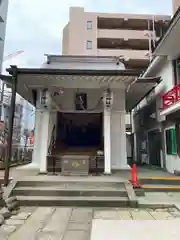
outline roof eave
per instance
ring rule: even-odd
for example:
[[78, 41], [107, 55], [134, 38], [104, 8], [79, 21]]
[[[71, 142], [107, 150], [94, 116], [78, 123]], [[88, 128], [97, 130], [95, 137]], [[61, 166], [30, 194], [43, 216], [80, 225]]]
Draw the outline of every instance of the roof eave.
[[[38, 68], [16, 68], [16, 73], [19, 74], [42, 74], [61, 75], [67, 75], [92, 76], [119, 76], [138, 76], [142, 73], [141, 72], [140, 70], [93, 70], [75, 69], [56, 69]], [[13, 67], [6, 69], [9, 74], [12, 74], [14, 71], [14, 67], [12, 68]]]
[[157, 53], [160, 48], [162, 45], [164, 41], [169, 35], [172, 29], [177, 22], [180, 18], [180, 7], [179, 7], [176, 12], [173, 16], [170, 22], [169, 21], [169, 26], [167, 30], [163, 36], [161, 37], [157, 43], [155, 48], [153, 52], [153, 55], [158, 56], [158, 53]]

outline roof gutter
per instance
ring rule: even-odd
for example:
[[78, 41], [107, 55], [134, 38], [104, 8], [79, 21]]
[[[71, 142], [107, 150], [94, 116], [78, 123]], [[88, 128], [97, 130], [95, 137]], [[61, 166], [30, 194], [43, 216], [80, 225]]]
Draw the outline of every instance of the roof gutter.
[[162, 57], [160, 56], [158, 56], [154, 58], [152, 62], [151, 62], [146, 70], [142, 75], [142, 77], [149, 77], [149, 74], [150, 76], [152, 72], [158, 64], [162, 61]]
[[138, 78], [137, 76], [134, 81], [128, 85], [127, 90], [128, 93], [132, 85], [136, 83], [137, 82], [139, 78], [144, 78], [149, 77], [150, 74], [154, 69], [160, 62], [162, 59], [160, 56], [157, 56], [157, 57], [153, 59], [153, 60], [149, 65], [145, 72]]

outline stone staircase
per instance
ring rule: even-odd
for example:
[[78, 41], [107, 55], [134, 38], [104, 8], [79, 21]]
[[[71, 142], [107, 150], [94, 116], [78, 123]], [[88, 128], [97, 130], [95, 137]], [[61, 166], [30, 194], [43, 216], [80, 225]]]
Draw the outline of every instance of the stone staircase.
[[80, 206], [103, 207], [136, 207], [137, 202], [134, 190], [129, 182], [103, 182], [105, 181], [97, 182], [95, 176], [93, 181], [80, 180], [75, 180], [73, 181], [69, 180], [63, 181], [53, 180], [49, 181], [37, 180], [22, 180], [17, 182], [14, 188], [11, 193], [11, 196], [17, 196], [21, 206]]
[[174, 176], [170, 176], [172, 177], [160, 177], [142, 178], [140, 179], [141, 189], [145, 192], [180, 192], [180, 177]]

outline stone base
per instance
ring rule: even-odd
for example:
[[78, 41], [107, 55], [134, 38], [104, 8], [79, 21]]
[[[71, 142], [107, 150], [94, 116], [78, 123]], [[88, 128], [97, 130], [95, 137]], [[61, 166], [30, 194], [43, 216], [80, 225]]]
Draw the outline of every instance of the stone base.
[[120, 170], [131, 170], [131, 169], [130, 165], [126, 164], [121, 166], [120, 165]]
[[111, 176], [112, 174], [113, 173], [108, 173], [104, 172], [103, 174], [107, 176]]
[[31, 162], [33, 163], [30, 163], [26, 165], [18, 167], [20, 169], [39, 169], [39, 168], [38, 164]]

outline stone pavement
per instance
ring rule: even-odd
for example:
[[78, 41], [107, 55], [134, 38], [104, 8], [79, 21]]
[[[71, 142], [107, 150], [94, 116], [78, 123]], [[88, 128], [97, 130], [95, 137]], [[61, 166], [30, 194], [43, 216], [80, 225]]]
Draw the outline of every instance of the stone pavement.
[[144, 205], [176, 205], [176, 208], [177, 206], [179, 210], [180, 208], [180, 192], [146, 192], [144, 197], [138, 197], [138, 202], [141, 206]]
[[93, 220], [92, 231], [91, 236], [91, 240], [110, 240], [108, 239], [119, 240], [121, 239], [126, 240], [138, 240], [142, 239], [149, 240], [161, 240], [159, 239], [168, 240], [179, 240], [179, 227], [180, 221], [176, 221], [172, 220], [168, 221], [152, 221], [154, 220], [146, 221], [139, 220], [135, 221], [131, 221], [111, 220], [103, 220], [97, 219], [99, 220]]
[[[114, 209], [110, 208], [66, 208], [60, 207], [56, 208], [50, 207], [35, 207], [29, 208], [25, 207], [20, 209], [17, 215], [12, 216], [10, 219], [5, 221], [5, 224], [0, 227], [0, 240], [72, 240], [96, 240], [107, 239], [102, 237], [108, 228], [110, 230], [106, 233], [113, 236], [113, 240], [117, 240], [113, 227], [116, 226], [116, 222], [119, 222], [118, 228], [123, 230], [131, 227], [133, 232], [133, 226], [137, 225], [137, 229], [139, 229], [138, 223], [142, 222], [149, 226], [149, 221], [151, 222], [150, 226], [157, 226], [161, 220], [165, 220], [163, 227], [161, 222], [160, 231], [168, 226], [165, 222], [169, 222], [172, 230], [171, 221], [179, 223], [180, 217], [180, 213], [176, 208], [156, 209], [157, 210], [149, 209], [122, 209], [118, 208]], [[126, 231], [127, 235], [132, 231]], [[112, 227], [107, 227], [107, 223]], [[115, 236], [110, 231], [114, 231]], [[148, 239], [149, 238], [139, 238], [140, 239]], [[132, 239], [130, 238], [121, 238], [124, 239]], [[104, 229], [104, 233], [100, 232]], [[173, 224], [176, 227], [176, 223]], [[118, 240], [119, 238], [119, 232], [118, 234]], [[95, 236], [99, 236], [99, 239]], [[171, 238], [172, 240], [177, 238]]]

